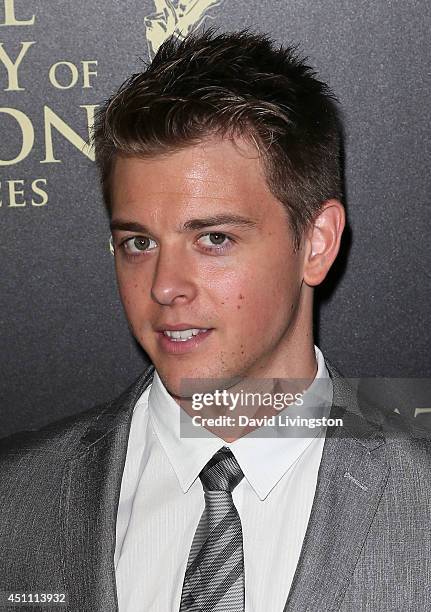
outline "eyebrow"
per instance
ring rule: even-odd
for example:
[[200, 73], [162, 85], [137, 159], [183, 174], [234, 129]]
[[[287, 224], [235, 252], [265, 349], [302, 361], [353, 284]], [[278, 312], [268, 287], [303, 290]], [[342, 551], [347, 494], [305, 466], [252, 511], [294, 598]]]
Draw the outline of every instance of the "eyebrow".
[[[182, 232], [197, 230], [214, 226], [225, 225], [253, 228], [257, 227], [258, 222], [250, 218], [235, 214], [227, 213], [221, 213], [221, 214], [209, 216], [210, 217], [191, 219], [185, 222], [179, 231]], [[151, 233], [149, 229], [144, 225], [137, 222], [118, 219], [111, 222], [110, 227], [111, 231], [117, 230], [141, 232], [144, 233]]]

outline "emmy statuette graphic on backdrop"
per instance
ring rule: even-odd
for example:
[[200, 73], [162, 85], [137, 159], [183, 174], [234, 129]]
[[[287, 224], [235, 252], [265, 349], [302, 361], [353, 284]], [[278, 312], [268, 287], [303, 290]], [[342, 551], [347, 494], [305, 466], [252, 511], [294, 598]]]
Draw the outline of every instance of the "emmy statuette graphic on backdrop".
[[154, 0], [155, 8], [155, 12], [145, 17], [146, 34], [150, 59], [152, 59], [163, 42], [172, 35], [181, 40], [185, 38], [188, 34], [201, 26], [206, 18], [212, 16], [206, 14], [208, 10], [221, 4], [223, 0], [177, 0], [176, 2], [169, 0]]

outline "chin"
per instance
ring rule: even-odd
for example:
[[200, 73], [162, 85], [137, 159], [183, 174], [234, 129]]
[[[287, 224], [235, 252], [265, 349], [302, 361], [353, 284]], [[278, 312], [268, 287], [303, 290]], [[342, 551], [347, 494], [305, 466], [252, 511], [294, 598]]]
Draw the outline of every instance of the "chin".
[[[196, 366], [191, 366], [188, 368], [179, 366], [178, 370], [173, 370], [169, 368], [163, 368], [157, 370], [162, 381], [169, 394], [179, 398], [190, 398], [193, 393], [213, 393], [216, 389], [229, 388], [238, 383], [238, 379], [244, 378], [236, 370], [231, 372], [213, 370], [203, 367], [200, 369]], [[185, 384], [185, 379], [190, 379], [192, 382], [188, 385]]]

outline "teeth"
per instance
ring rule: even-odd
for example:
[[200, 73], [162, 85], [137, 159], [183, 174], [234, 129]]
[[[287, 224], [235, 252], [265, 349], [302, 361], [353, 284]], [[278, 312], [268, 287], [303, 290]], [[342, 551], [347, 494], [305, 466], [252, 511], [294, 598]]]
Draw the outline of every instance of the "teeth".
[[198, 334], [209, 330], [205, 329], [200, 329], [194, 328], [186, 330], [178, 331], [169, 331], [165, 330], [163, 333], [170, 338], [175, 341], [185, 341]]

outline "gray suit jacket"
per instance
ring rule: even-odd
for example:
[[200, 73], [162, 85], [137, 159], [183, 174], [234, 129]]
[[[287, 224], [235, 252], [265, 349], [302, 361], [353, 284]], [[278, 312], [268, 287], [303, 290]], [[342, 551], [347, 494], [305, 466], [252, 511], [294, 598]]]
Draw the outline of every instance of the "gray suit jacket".
[[[297, 569], [284, 611], [289, 612], [381, 612], [424, 612], [431, 609], [431, 531], [430, 527], [431, 487], [430, 483], [431, 447], [429, 440], [408, 435], [402, 436], [363, 418], [355, 395], [333, 368], [329, 366], [334, 385], [334, 401], [330, 416], [343, 416], [344, 429], [329, 428], [326, 437], [311, 514]], [[22, 593], [34, 592], [67, 593], [68, 604], [53, 608], [73, 612], [115, 612], [117, 608], [114, 562], [116, 515], [133, 407], [152, 379], [154, 366], [150, 364], [141, 377], [115, 401], [50, 425], [37, 432], [17, 434], [0, 443], [0, 591]], [[22, 610], [47, 610], [39, 606], [27, 604]], [[0, 612], [10, 608], [2, 602]]]

